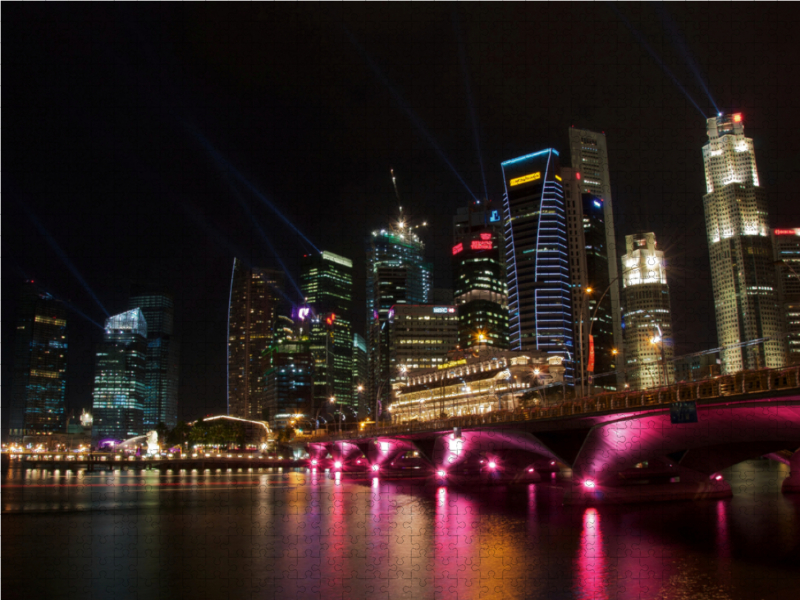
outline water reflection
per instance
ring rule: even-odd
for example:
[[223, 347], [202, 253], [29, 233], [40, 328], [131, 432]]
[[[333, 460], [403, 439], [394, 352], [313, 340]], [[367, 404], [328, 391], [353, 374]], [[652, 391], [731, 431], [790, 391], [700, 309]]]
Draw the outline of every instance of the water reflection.
[[[139, 594], [174, 598], [229, 597], [334, 598], [583, 598], [587, 599], [750, 598], [796, 598], [800, 540], [797, 528], [800, 497], [779, 495], [781, 469], [760, 460], [727, 473], [738, 494], [734, 499], [654, 505], [562, 507], [559, 488], [548, 482], [515, 487], [453, 488], [371, 478], [358, 481], [317, 470], [147, 471], [82, 472], [10, 471], [3, 475], [2, 503], [5, 544], [16, 551], [4, 555], [4, 591], [11, 597], [70, 597], [77, 597]], [[57, 564], [70, 586], [49, 575]], [[52, 557], [38, 562], [21, 560], [26, 556]]]

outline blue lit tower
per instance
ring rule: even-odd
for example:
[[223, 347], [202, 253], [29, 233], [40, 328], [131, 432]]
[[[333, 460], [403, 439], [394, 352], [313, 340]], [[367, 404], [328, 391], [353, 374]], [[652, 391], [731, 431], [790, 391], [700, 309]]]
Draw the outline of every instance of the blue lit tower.
[[13, 373], [10, 398], [10, 421], [9, 436], [12, 441], [22, 441], [23, 435], [37, 435], [61, 432], [64, 428], [67, 348], [67, 323], [66, 310], [63, 304], [39, 288], [30, 280], [23, 284], [17, 318]]
[[573, 353], [572, 313], [565, 204], [557, 151], [547, 149], [542, 151], [503, 162], [502, 166], [505, 186], [504, 213], [507, 276], [509, 297], [509, 333], [511, 349], [533, 348], [550, 353], [565, 356], [566, 352]]
[[178, 386], [179, 352], [178, 342], [174, 334], [174, 300], [172, 294], [162, 289], [143, 285], [134, 285], [126, 308], [131, 309], [140, 308], [147, 323], [147, 344], [146, 381], [147, 389], [144, 407], [144, 427], [149, 430], [154, 428], [161, 422], [171, 429], [177, 424], [178, 408]]
[[97, 346], [93, 398], [93, 438], [123, 440], [145, 433], [144, 420], [144, 408], [146, 393], [147, 324], [140, 308], [136, 308], [108, 318], [105, 323], [104, 341]]
[[430, 264], [424, 262], [424, 244], [402, 218], [388, 228], [373, 232], [367, 243], [366, 298], [367, 302], [368, 362], [367, 405], [372, 409], [379, 392], [384, 405], [390, 394], [389, 375], [389, 328], [387, 324], [391, 308], [396, 304], [427, 304], [430, 300], [432, 284], [432, 269]]

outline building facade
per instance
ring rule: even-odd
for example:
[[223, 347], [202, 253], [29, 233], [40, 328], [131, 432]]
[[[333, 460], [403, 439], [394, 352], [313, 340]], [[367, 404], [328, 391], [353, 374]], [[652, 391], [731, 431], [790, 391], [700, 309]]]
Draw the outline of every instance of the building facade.
[[[604, 231], [601, 235], [604, 239], [605, 254], [607, 258], [607, 273], [602, 273], [599, 264], [588, 273], [588, 284], [599, 290], [597, 297], [608, 287], [610, 317], [612, 322], [613, 338], [608, 345], [613, 347], [618, 353], [612, 357], [618, 362], [623, 360], [624, 344], [621, 324], [622, 320], [618, 258], [609, 167], [608, 147], [605, 134], [583, 129], [569, 128], [569, 139], [573, 175], [581, 194], [590, 194], [601, 201]], [[604, 387], [611, 388], [613, 382], [613, 378], [596, 382]], [[590, 279], [594, 278], [604, 278], [607, 283], [602, 288]], [[617, 377], [617, 387], [621, 388], [624, 382], [621, 371]], [[601, 311], [608, 312], [601, 305]]]
[[784, 330], [787, 335], [788, 357], [789, 364], [800, 364], [800, 228], [787, 229], [772, 229], [774, 259], [777, 269], [777, 280], [780, 303], [784, 319]]
[[423, 242], [407, 225], [404, 221], [400, 220], [389, 228], [373, 232], [367, 243], [366, 276], [368, 371], [367, 396], [369, 406], [378, 406], [378, 418], [390, 396], [389, 319], [389, 312], [394, 306], [404, 304], [427, 304], [430, 300], [432, 289], [432, 267], [424, 258], [425, 247]]
[[14, 361], [9, 408], [9, 441], [21, 441], [25, 435], [50, 435], [63, 431], [65, 422], [65, 398], [68, 342], [66, 306], [38, 287], [32, 279], [23, 283], [17, 315], [14, 351]]
[[[502, 167], [505, 187], [504, 210], [504, 223], [508, 290], [510, 347], [514, 350], [531, 348], [566, 357], [574, 353], [573, 344], [572, 305], [564, 197], [557, 150], [549, 149], [503, 162]], [[571, 367], [568, 363], [568, 376], [572, 376]]]
[[[730, 373], [745, 369], [778, 368], [785, 365], [787, 349], [783, 331], [783, 318], [779, 305], [769, 228], [766, 195], [759, 181], [752, 139], [745, 137], [742, 114], [716, 116], [707, 120], [708, 141], [703, 147], [707, 192], [703, 198], [710, 257], [716, 320], [723, 372]], [[766, 341], [745, 346], [740, 344], [762, 339]]]
[[172, 294], [164, 290], [148, 286], [137, 285], [132, 288], [127, 308], [131, 309], [140, 308], [147, 323], [146, 395], [144, 405], [144, 427], [153, 430], [160, 422], [172, 429], [178, 422], [179, 347], [174, 330], [174, 298]]
[[623, 315], [625, 354], [625, 365], [624, 372], [629, 388], [635, 390], [646, 389], [675, 383], [673, 360], [674, 356], [669, 291], [664, 253], [658, 250], [654, 233], [641, 233], [625, 236], [626, 252], [622, 257], [623, 271]]
[[458, 342], [461, 349], [483, 344], [503, 350], [509, 348], [508, 323], [508, 298], [506, 278], [504, 240], [500, 210], [493, 207], [492, 203], [476, 201], [468, 207], [461, 207], [454, 218], [452, 255], [453, 289], [454, 303], [457, 309], [459, 329]]
[[147, 395], [146, 374], [147, 350], [147, 323], [141, 310], [137, 308], [109, 317], [105, 323], [104, 340], [98, 346], [96, 353], [96, 365], [93, 395], [93, 438], [97, 440], [112, 439], [121, 441], [146, 433], [144, 422], [144, 408]]
[[324, 250], [319, 254], [304, 256], [302, 262], [301, 289], [310, 312], [310, 348], [315, 358], [314, 380], [315, 397], [320, 404], [333, 396], [342, 404], [356, 409], [357, 400], [352, 389], [353, 352], [352, 339], [352, 260]]
[[511, 410], [519, 408], [524, 394], [533, 392], [534, 398], [530, 404], [545, 404], [548, 396], [547, 389], [559, 401], [562, 397], [564, 368], [560, 357], [534, 350], [524, 351], [505, 351], [485, 348], [482, 352], [466, 353], [460, 358], [428, 368], [408, 372], [407, 377], [393, 384], [393, 399], [390, 410], [393, 421], [398, 423], [429, 420], [458, 416], [486, 414], [496, 410]]
[[228, 323], [228, 414], [236, 417], [259, 420], [264, 419], [265, 399], [265, 381], [264, 374], [267, 369], [263, 354], [274, 340], [276, 318], [287, 307], [283, 299], [284, 277], [282, 272], [270, 269], [247, 267], [240, 259], [234, 259], [230, 293]]
[[458, 342], [458, 318], [455, 306], [425, 305], [415, 305], [401, 304], [390, 309], [388, 326], [389, 330], [390, 376], [390, 383], [395, 382], [409, 371], [434, 367], [447, 361], [448, 353], [456, 350]]

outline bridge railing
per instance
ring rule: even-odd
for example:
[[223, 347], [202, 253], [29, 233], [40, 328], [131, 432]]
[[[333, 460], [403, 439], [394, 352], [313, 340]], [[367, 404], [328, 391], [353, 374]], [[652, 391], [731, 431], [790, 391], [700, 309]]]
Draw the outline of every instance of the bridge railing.
[[471, 415], [366, 428], [362, 430], [313, 437], [310, 441], [322, 442], [366, 438], [385, 435], [399, 435], [451, 429], [455, 427], [467, 428], [506, 422], [515, 422], [583, 415], [630, 408], [634, 409], [668, 405], [676, 401], [707, 400], [729, 396], [800, 388], [800, 365], [786, 368], [743, 371], [696, 382], [680, 382], [664, 387], [633, 391], [610, 392], [575, 400], [568, 400], [526, 409], [495, 411], [478, 415]]

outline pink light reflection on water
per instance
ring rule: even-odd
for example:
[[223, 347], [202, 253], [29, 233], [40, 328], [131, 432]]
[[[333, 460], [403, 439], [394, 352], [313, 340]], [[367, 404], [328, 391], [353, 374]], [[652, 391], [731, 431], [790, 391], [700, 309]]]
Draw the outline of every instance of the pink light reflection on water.
[[577, 593], [576, 598], [596, 600], [604, 600], [609, 598], [606, 588], [607, 564], [599, 513], [596, 508], [590, 507], [585, 509], [583, 516], [582, 529], [578, 554], [575, 561], [575, 569]]

